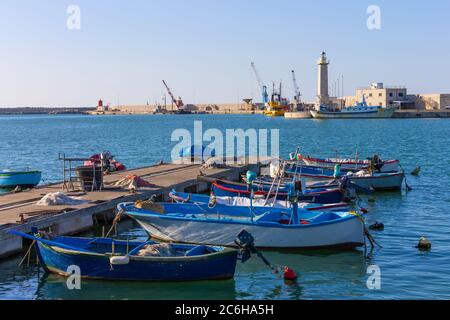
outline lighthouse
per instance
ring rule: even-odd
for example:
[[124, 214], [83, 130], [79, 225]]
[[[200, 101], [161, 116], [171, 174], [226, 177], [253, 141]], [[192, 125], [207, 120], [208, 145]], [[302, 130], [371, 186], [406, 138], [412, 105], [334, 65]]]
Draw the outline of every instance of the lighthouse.
[[317, 63], [318, 65], [318, 107], [323, 106], [321, 105], [326, 105], [329, 103], [328, 80], [328, 68], [329, 62], [328, 60], [325, 52], [322, 52], [322, 53]]

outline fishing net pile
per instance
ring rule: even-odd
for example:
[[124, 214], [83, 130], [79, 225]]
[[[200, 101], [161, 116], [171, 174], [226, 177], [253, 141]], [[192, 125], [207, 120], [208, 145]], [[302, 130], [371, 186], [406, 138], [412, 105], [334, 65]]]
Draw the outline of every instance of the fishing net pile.
[[347, 176], [363, 177], [366, 177], [371, 176], [367, 171], [361, 170], [360, 171], [353, 173], [354, 172], [349, 172], [348, 171]]
[[153, 185], [136, 175], [127, 175], [127, 176], [120, 180], [115, 183], [115, 186], [118, 186], [126, 188], [130, 190], [136, 190], [140, 188], [147, 187], [152, 187]]
[[78, 205], [87, 203], [89, 202], [78, 197], [71, 197], [61, 192], [57, 192], [55, 193], [50, 193], [46, 194], [43, 198], [36, 203], [36, 205], [41, 206], [46, 206], [67, 205]]
[[203, 169], [225, 168], [227, 167], [226, 164], [227, 159], [216, 157], [211, 157], [205, 161], [202, 167], [203, 167]]
[[174, 256], [175, 254], [174, 250], [170, 244], [155, 244], [151, 245], [147, 245], [142, 248], [138, 253], [138, 256], [145, 257], [147, 256], [162, 257]]

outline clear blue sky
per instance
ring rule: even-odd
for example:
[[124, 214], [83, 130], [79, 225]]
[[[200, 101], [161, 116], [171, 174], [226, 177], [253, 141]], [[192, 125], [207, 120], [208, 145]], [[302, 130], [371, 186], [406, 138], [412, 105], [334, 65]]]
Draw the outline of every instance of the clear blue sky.
[[[316, 61], [321, 51], [326, 50], [330, 60], [330, 80], [345, 75], [345, 94], [353, 94], [355, 88], [377, 81], [392, 85], [406, 85], [411, 93], [450, 92], [450, 1], [364, 0], [319, 1], [279, 0], [136, 0], [132, 1], [94, 0], [1, 0], [0, 5], [0, 106], [93, 106], [100, 97], [113, 104], [141, 104], [161, 99], [165, 91], [160, 80], [165, 79], [177, 95], [181, 95], [187, 103], [215, 102], [235, 102], [240, 98], [253, 95], [259, 101], [259, 91], [249, 63], [255, 61], [264, 82], [283, 79], [288, 98], [294, 94], [289, 70], [295, 69], [304, 99], [311, 100], [316, 97]], [[81, 7], [81, 31], [69, 31], [66, 27], [66, 9], [72, 3]], [[366, 28], [367, 7], [372, 4], [381, 6], [381, 31], [371, 31]]]

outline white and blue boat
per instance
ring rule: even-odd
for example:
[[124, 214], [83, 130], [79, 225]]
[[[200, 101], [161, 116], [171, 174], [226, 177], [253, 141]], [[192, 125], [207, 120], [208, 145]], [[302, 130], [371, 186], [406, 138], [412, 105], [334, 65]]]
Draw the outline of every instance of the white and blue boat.
[[379, 172], [370, 172], [365, 170], [361, 170], [357, 172], [353, 172], [348, 170], [342, 170], [337, 176], [334, 169], [308, 165], [296, 164], [286, 170], [286, 174], [292, 175], [311, 180], [334, 180], [342, 178], [346, 180], [345, 184], [349, 183], [354, 187], [364, 190], [389, 191], [387, 190], [401, 190], [405, 176], [404, 171], [387, 173]]
[[37, 242], [36, 247], [40, 264], [46, 272], [67, 276], [71, 276], [70, 266], [79, 266], [82, 278], [135, 281], [176, 282], [182, 281], [221, 280], [233, 278], [238, 257], [238, 250], [216, 246], [177, 244], [160, 244], [154, 241], [139, 242], [102, 238], [79, 238], [58, 236], [54, 237], [38, 233], [34, 236], [16, 231], [9, 232]]
[[355, 106], [346, 107], [340, 110], [330, 110], [325, 106], [320, 106], [320, 110], [312, 110], [311, 113], [314, 119], [349, 119], [358, 118], [362, 119], [367, 118], [392, 118], [397, 108], [390, 107], [374, 106], [368, 106], [366, 102], [364, 95], [362, 101]]
[[365, 226], [363, 218], [356, 213], [348, 212], [313, 212], [296, 208], [295, 203], [292, 209], [282, 209], [262, 207], [247, 207], [200, 204], [157, 203], [147, 207], [137, 206], [133, 203], [124, 203], [118, 205], [118, 210], [138, 222], [152, 237], [170, 242], [180, 242], [193, 244], [216, 245], [231, 247], [236, 246], [234, 241], [237, 235], [243, 230], [251, 232], [259, 249], [284, 249], [288, 250], [326, 248], [352, 248], [364, 245], [365, 241]]
[[18, 186], [24, 188], [30, 188], [34, 187], [40, 183], [41, 177], [41, 171], [31, 170], [0, 170], [0, 188], [14, 188]]
[[[260, 198], [256, 198], [252, 199], [244, 197], [221, 197], [199, 194], [194, 194], [174, 191], [169, 193], [169, 197], [174, 201], [178, 203], [187, 203], [210, 204], [214, 203], [232, 206], [249, 206], [251, 205], [260, 207], [289, 208], [291, 207], [291, 203], [287, 200], [266, 199]], [[341, 211], [349, 209], [350, 204], [346, 203], [323, 204], [304, 202], [302, 202], [297, 205], [303, 209], [310, 211]]]

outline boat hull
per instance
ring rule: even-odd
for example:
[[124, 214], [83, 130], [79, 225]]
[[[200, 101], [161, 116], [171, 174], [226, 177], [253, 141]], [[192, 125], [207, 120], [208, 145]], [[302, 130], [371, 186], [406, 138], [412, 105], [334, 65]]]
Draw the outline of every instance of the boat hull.
[[109, 257], [102, 254], [96, 254], [77, 252], [50, 246], [38, 242], [38, 251], [40, 263], [46, 271], [66, 276], [71, 276], [69, 266], [79, 266], [82, 278], [102, 279], [109, 280], [144, 281], [167, 282], [211, 280], [219, 280], [230, 279], [234, 276], [237, 258], [237, 251], [233, 250], [227, 250], [224, 252], [200, 256], [188, 257], [135, 257], [131, 256], [128, 264], [124, 265], [111, 265]]
[[14, 188], [18, 186], [23, 187], [34, 187], [40, 183], [41, 177], [41, 172], [37, 171], [12, 172], [6, 171], [0, 171], [0, 188]]
[[363, 177], [350, 177], [349, 180], [353, 183], [362, 188], [369, 189], [373, 189], [378, 191], [401, 190], [403, 182], [405, 175], [401, 172], [402, 173], [390, 174], [382, 174], [377, 176]]
[[[363, 189], [373, 189], [378, 191], [387, 190], [400, 190], [405, 176], [403, 172], [399, 172], [395, 173], [378, 173], [368, 176], [360, 176], [356, 173], [352, 173], [342, 176], [353, 184]], [[327, 168], [311, 166], [300, 166], [296, 170], [287, 172], [290, 174], [295, 174], [306, 179], [313, 180], [320, 180], [327, 179], [332, 180], [336, 178], [333, 175], [334, 170]]]
[[264, 110], [264, 115], [270, 117], [283, 117], [285, 115], [286, 111], [284, 110], [266, 110], [265, 112]]
[[[366, 160], [342, 159], [323, 159], [319, 158], [303, 157], [302, 159], [307, 165], [328, 167], [333, 169], [336, 164], [340, 164], [342, 169], [349, 170], [367, 169], [370, 165], [370, 161]], [[383, 166], [381, 168], [381, 172], [385, 173], [390, 172], [398, 172], [400, 169], [399, 160], [389, 160], [383, 162]]]
[[220, 221], [193, 221], [153, 215], [138, 215], [132, 214], [131, 217], [137, 221], [151, 236], [166, 241], [171, 241], [200, 244], [219, 245], [235, 247], [234, 239], [244, 229], [252, 234], [255, 239], [255, 245], [261, 249], [308, 249], [331, 248], [350, 248], [364, 245], [364, 223], [356, 216], [342, 221], [325, 223], [319, 226], [308, 225], [276, 226], [271, 227], [265, 226]]
[[340, 112], [318, 111], [311, 111], [311, 114], [314, 119], [359, 119], [382, 118], [391, 118], [395, 112], [396, 108], [382, 108], [377, 111], [359, 112]]

